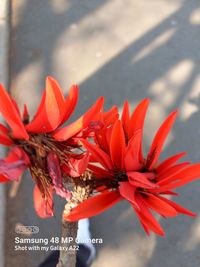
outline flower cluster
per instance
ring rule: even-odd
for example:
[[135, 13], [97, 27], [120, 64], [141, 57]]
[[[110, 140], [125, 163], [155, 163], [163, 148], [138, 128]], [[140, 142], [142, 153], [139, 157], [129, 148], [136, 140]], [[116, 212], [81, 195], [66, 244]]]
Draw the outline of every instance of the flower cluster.
[[[116, 106], [105, 112], [103, 108], [104, 97], [100, 97], [92, 107], [76, 121], [71, 123], [66, 126], [62, 126], [70, 117], [75, 108], [78, 97], [78, 86], [72, 86], [67, 98], [65, 99], [57, 82], [49, 76], [46, 81], [46, 87], [39, 107], [33, 119], [29, 122], [29, 116], [26, 106], [21, 117], [18, 106], [1, 85], [0, 90], [0, 110], [9, 127], [0, 124], [0, 143], [10, 147], [10, 152], [5, 159], [0, 160], [0, 181], [5, 182], [18, 179], [26, 168], [29, 168], [36, 185], [34, 191], [34, 198], [35, 208], [40, 217], [45, 217], [53, 215], [53, 203], [52, 196], [53, 192], [69, 201], [76, 200], [76, 206], [64, 213], [64, 220], [73, 221], [97, 215], [120, 201], [125, 200], [129, 202], [147, 234], [152, 231], [159, 235], [164, 236], [164, 231], [152, 213], [152, 211], [157, 213], [164, 217], [173, 217], [179, 214], [184, 214], [195, 217], [195, 214], [171, 200], [168, 196], [178, 196], [173, 190], [200, 177], [200, 163], [192, 164], [188, 162], [177, 162], [187, 153], [183, 152], [172, 156], [160, 162], [159, 158], [166, 139], [177, 116], [177, 110], [171, 113], [157, 131], [146, 158], [143, 154], [142, 145], [144, 122], [149, 103], [149, 98], [142, 101], [130, 115], [128, 102], [125, 102], [121, 117]], [[87, 190], [87, 197], [81, 199], [80, 193], [76, 192], [77, 186]]]
[[[8, 94], [2, 84], [0, 87], [0, 110], [9, 127], [0, 124], [0, 143], [10, 148], [8, 155], [5, 159], [0, 160], [0, 182], [6, 182], [13, 180], [18, 180], [26, 168], [29, 168], [31, 174], [36, 184], [34, 191], [34, 206], [39, 216], [44, 218], [53, 215], [53, 192], [66, 199], [70, 199], [71, 193], [68, 189], [65, 184], [68, 177], [78, 177], [86, 170], [89, 156], [80, 149], [79, 138], [91, 137], [95, 127], [98, 128], [98, 122], [94, 127], [91, 123], [101, 111], [104, 99], [101, 97], [96, 102], [85, 114], [75, 121], [63, 127], [61, 127], [69, 118], [74, 111], [78, 98], [78, 88], [76, 85], [72, 86], [66, 99], [57, 82], [49, 76], [46, 80], [46, 86], [38, 110], [30, 122], [28, 110], [25, 104], [22, 116], [16, 103]], [[74, 149], [78, 150], [75, 154]]]

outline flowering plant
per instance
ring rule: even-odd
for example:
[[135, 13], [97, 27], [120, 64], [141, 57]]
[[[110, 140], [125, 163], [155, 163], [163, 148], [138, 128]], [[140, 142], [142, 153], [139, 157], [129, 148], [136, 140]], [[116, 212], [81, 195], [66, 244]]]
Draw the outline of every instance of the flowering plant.
[[154, 138], [147, 156], [143, 156], [142, 143], [144, 122], [150, 99], [143, 99], [130, 115], [128, 102], [126, 100], [121, 117], [116, 106], [107, 111], [103, 109], [104, 98], [100, 97], [93, 106], [75, 121], [64, 126], [75, 109], [78, 98], [78, 87], [73, 84], [66, 99], [59, 85], [52, 77], [47, 77], [46, 86], [38, 110], [31, 121], [25, 104], [22, 115], [14, 99], [10, 96], [1, 84], [0, 89], [0, 110], [8, 126], [0, 124], [0, 144], [9, 147], [8, 157], [0, 160], [0, 182], [4, 183], [15, 180], [19, 180], [24, 170], [28, 168], [36, 185], [34, 189], [34, 204], [37, 214], [43, 218], [54, 215], [53, 206], [53, 192], [68, 201], [63, 213], [63, 221], [67, 223], [81, 219], [97, 215], [120, 201], [125, 200], [129, 202], [147, 234], [152, 231], [159, 235], [164, 236], [164, 231], [153, 215], [151, 211], [158, 213], [164, 218], [176, 216], [180, 214], [195, 216], [195, 214], [171, 200], [167, 196], [179, 196], [174, 190], [200, 177], [200, 163], [191, 164], [187, 162], [177, 163], [186, 153], [182, 152], [172, 156], [160, 162], [159, 158], [166, 139], [177, 116], [177, 110], [171, 113], [159, 128]]

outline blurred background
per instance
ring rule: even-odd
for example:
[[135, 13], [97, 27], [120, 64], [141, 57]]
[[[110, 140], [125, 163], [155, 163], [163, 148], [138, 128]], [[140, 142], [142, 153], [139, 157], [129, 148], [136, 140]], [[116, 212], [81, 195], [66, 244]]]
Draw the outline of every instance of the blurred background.
[[[10, 87], [13, 95], [21, 106], [26, 103], [33, 114], [39, 102], [44, 85], [46, 76], [51, 75], [57, 78], [66, 94], [71, 84], [78, 83], [80, 87], [80, 95], [78, 107], [72, 119], [76, 118], [90, 106], [100, 94], [106, 97], [106, 109], [116, 104], [121, 108], [127, 98], [133, 107], [143, 98], [148, 97], [152, 99], [145, 126], [144, 143], [147, 151], [155, 132], [168, 113], [175, 109], [179, 109], [179, 115], [175, 125], [166, 145], [162, 157], [182, 151], [188, 151], [188, 159], [193, 162], [200, 161], [200, 113], [199, 109], [200, 103], [200, 4], [199, 0], [51, 0], [13, 0], [11, 16], [12, 22], [10, 61]], [[91, 220], [91, 230], [94, 238], [103, 238], [104, 243], [96, 247], [98, 252], [97, 257], [92, 267], [154, 267], [158, 266], [169, 267], [195, 267], [200, 266], [200, 216], [193, 218], [181, 216], [169, 220], [159, 219], [166, 232], [166, 237], [162, 238], [152, 235], [147, 237], [141, 228], [130, 206], [125, 203], [121, 203]], [[9, 187], [7, 194], [7, 211], [6, 266], [36, 267], [47, 255], [43, 252], [20, 252], [14, 251], [15, 224], [39, 226], [40, 232], [37, 237], [60, 236], [60, 217], [64, 202], [60, 201], [56, 202], [57, 213], [55, 218], [44, 220], [39, 219], [34, 212], [32, 197], [33, 181], [27, 172], [15, 195], [16, 188]], [[181, 195], [177, 202], [200, 214], [200, 203], [199, 199], [200, 183], [194, 182], [185, 188], [178, 190]]]

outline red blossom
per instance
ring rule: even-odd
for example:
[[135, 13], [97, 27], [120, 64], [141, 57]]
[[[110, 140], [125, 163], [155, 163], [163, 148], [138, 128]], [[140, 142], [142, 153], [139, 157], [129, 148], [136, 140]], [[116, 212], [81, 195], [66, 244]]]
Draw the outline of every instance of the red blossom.
[[[97, 182], [98, 181], [104, 181], [103, 191], [97, 188], [93, 192], [94, 195], [74, 208], [69, 214], [65, 214], [64, 218], [70, 221], [74, 221], [79, 219], [96, 215], [123, 199], [128, 201], [137, 215], [143, 227], [147, 234], [151, 231], [163, 236], [164, 232], [160, 225], [151, 212], [152, 211], [156, 212], [164, 217], [173, 217], [179, 214], [185, 214], [191, 216], [195, 216], [195, 214], [165, 197], [168, 195], [177, 195], [173, 190], [190, 182], [200, 177], [200, 163], [190, 164], [189, 162], [177, 163], [185, 154], [184, 152], [170, 157], [159, 163], [159, 158], [166, 139], [176, 118], [177, 112], [172, 112], [163, 123], [158, 130], [154, 138], [148, 154], [145, 159], [142, 151], [142, 137], [145, 117], [149, 101], [145, 98], [136, 108], [134, 112], [130, 116], [128, 102], [125, 102], [121, 119], [116, 118], [113, 125], [96, 132], [94, 138], [95, 144], [83, 139], [82, 143], [91, 154], [89, 166]], [[100, 188], [103, 188], [101, 183]]]
[[45, 89], [38, 109], [31, 122], [27, 107], [25, 104], [22, 116], [15, 101], [9, 95], [3, 86], [0, 84], [0, 111], [9, 127], [0, 124], [0, 144], [10, 147], [11, 151], [8, 157], [0, 160], [0, 182], [6, 182], [18, 179], [25, 169], [29, 168], [36, 185], [34, 192], [34, 205], [39, 216], [46, 217], [53, 215], [53, 191], [60, 196], [69, 199], [71, 194], [65, 187], [63, 180], [64, 175], [69, 176], [73, 165], [76, 171], [76, 175], [79, 176], [85, 171], [87, 163], [85, 155], [82, 150], [77, 162], [77, 156], [70, 150], [79, 149], [78, 137], [86, 137], [91, 136], [91, 132], [94, 131], [94, 127], [90, 129], [92, 124], [98, 126], [98, 117], [102, 110], [104, 98], [100, 97], [94, 105], [84, 114], [77, 120], [61, 128], [61, 127], [70, 117], [74, 111], [78, 100], [78, 85], [73, 85], [70, 89], [68, 96], [65, 98], [59, 85], [56, 80], [51, 77], [47, 77]]

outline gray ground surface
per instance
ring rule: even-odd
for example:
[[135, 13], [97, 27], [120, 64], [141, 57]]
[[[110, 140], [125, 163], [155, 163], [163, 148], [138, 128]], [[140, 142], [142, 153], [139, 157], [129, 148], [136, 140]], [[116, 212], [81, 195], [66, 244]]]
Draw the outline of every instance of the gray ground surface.
[[[12, 82], [12, 93], [22, 105], [26, 101], [32, 113], [39, 102], [41, 90], [44, 86], [44, 77], [50, 74], [58, 79], [64, 88], [68, 88], [73, 83], [78, 83], [80, 87], [80, 100], [76, 116], [85, 110], [101, 94], [106, 96], [106, 108], [115, 103], [121, 107], [127, 98], [133, 106], [141, 99], [145, 97], [151, 97], [151, 105], [146, 122], [145, 143], [147, 150], [154, 133], [161, 122], [171, 110], [176, 108], [180, 110], [179, 117], [167, 144], [165, 152], [162, 156], [170, 155], [179, 151], [188, 151], [188, 159], [195, 161], [200, 160], [199, 144], [200, 126], [200, 116], [199, 112], [200, 98], [200, 9], [199, 0], [157, 0], [153, 1], [143, 0], [112, 0], [108, 1], [102, 0], [41, 0], [21, 0], [13, 2], [13, 26], [11, 64]], [[91, 220], [91, 226], [94, 237], [103, 237], [104, 245], [97, 246], [98, 252], [97, 258], [91, 267], [160, 267], [196, 267], [200, 266], [199, 250], [200, 246], [200, 217], [193, 219], [181, 216], [177, 218], [166, 221], [162, 219], [161, 223], [166, 231], [166, 238], [160, 238], [153, 235], [146, 237], [140, 227], [130, 207], [124, 203], [120, 204]], [[59, 234], [59, 211], [56, 218], [41, 221], [34, 213], [32, 201], [32, 191], [33, 185], [29, 174], [25, 175], [17, 196], [12, 199], [8, 198], [6, 259], [8, 267], [19, 266], [24, 267], [28, 266], [35, 267], [46, 255], [40, 252], [28, 253], [14, 252], [14, 228], [17, 223], [28, 225], [38, 225], [40, 229], [39, 237]], [[200, 184], [196, 182], [180, 190], [182, 197], [178, 202], [200, 214], [199, 196]], [[58, 209], [62, 210], [62, 203], [56, 202]]]

